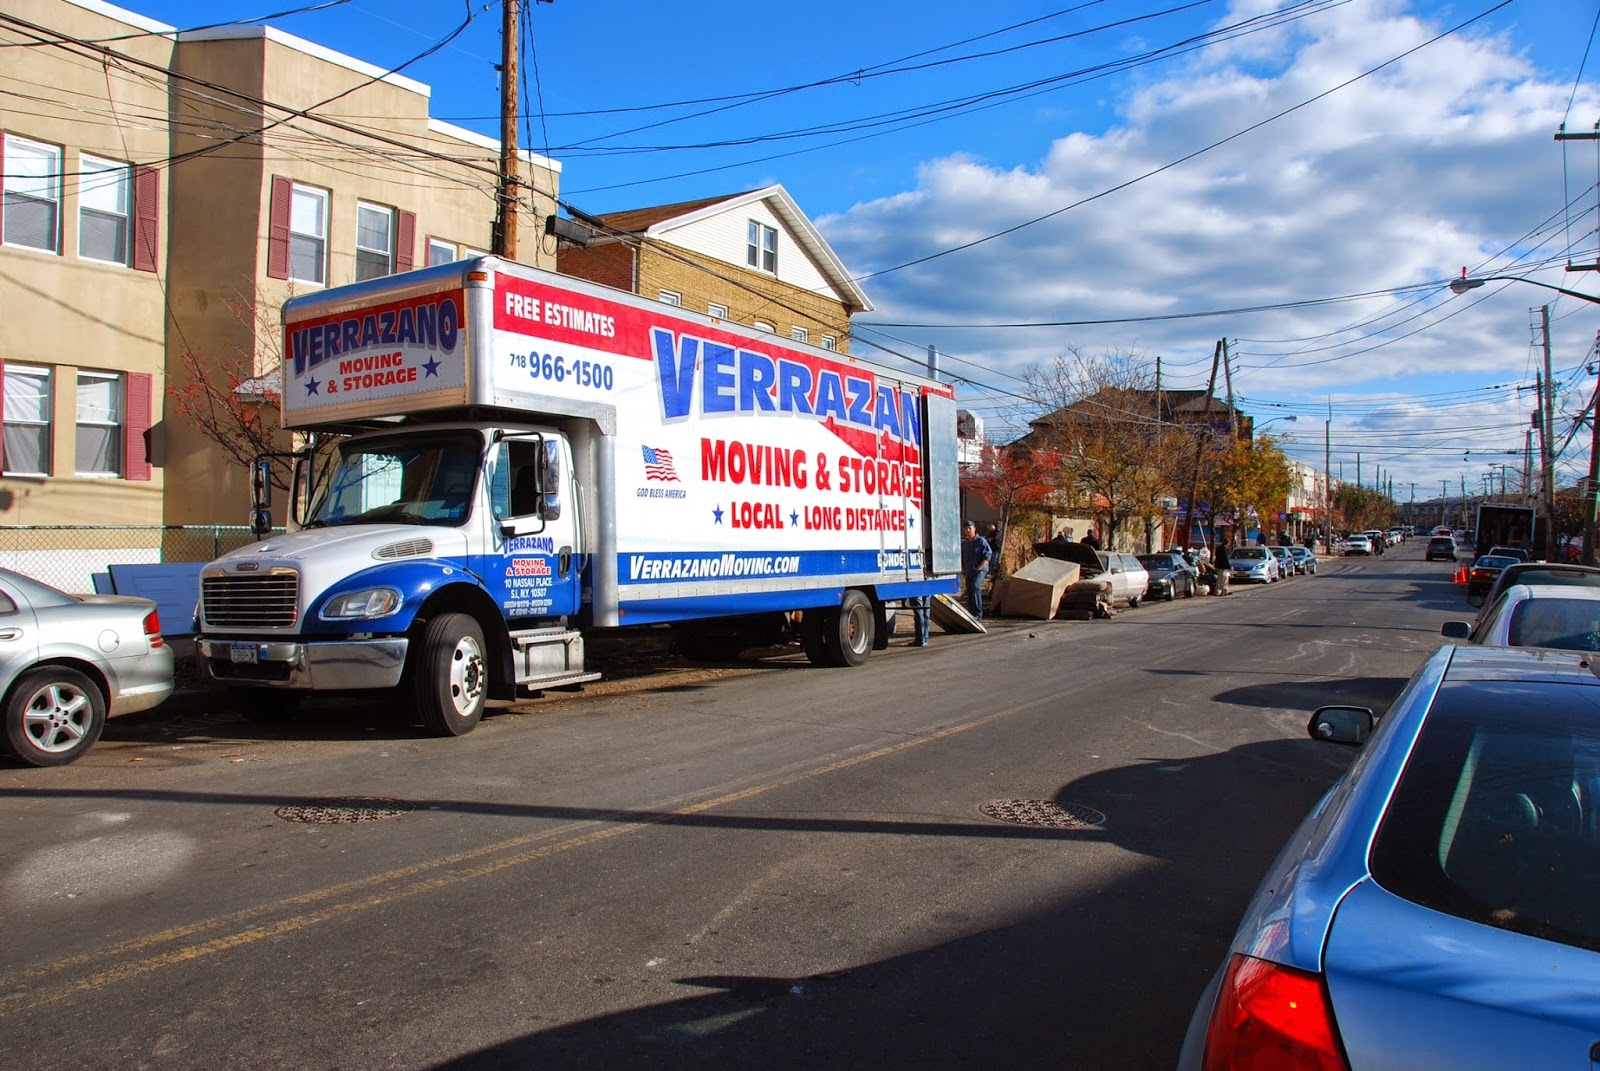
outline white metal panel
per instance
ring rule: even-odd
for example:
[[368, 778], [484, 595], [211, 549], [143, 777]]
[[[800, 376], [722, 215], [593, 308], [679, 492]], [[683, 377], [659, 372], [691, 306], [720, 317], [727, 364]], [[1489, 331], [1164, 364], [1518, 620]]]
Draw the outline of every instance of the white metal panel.
[[763, 200], [672, 229], [663, 237], [677, 246], [747, 268], [747, 224], [752, 218], [778, 231], [778, 280], [837, 301], [837, 293], [781, 218]]

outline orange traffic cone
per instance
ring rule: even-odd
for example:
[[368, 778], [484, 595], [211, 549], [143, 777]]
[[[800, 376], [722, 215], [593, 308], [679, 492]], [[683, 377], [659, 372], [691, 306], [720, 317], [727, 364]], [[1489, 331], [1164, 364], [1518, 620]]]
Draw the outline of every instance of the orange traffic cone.
[[1458, 564], [1455, 571], [1453, 581], [1456, 584], [1466, 584], [1468, 579], [1468, 570], [1466, 564]]

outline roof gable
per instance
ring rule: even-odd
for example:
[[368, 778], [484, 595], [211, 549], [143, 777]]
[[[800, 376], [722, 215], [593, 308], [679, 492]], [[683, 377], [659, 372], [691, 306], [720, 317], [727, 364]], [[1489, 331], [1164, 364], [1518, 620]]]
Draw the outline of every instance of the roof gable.
[[795, 241], [843, 303], [858, 312], [871, 312], [874, 306], [811, 221], [781, 185], [772, 185], [762, 189], [665, 205], [615, 212], [597, 217], [608, 227], [670, 242], [672, 233], [723, 215], [745, 211], [751, 204], [762, 203], [782, 222]]

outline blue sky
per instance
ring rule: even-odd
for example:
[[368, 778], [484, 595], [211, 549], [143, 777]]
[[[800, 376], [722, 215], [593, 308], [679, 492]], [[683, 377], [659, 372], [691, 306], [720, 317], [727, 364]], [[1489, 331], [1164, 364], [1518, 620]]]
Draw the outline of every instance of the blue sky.
[[[1072, 350], [1162, 361], [1166, 386], [1203, 388], [1217, 339], [1227, 338], [1239, 406], [1291, 436], [1290, 453], [1320, 467], [1327, 425], [1335, 473], [1392, 476], [1398, 499], [1480, 487], [1485, 473], [1520, 463], [1540, 355], [1536, 306], [1551, 301], [1551, 337], [1563, 485], [1586, 469], [1588, 430], [1572, 423], [1591, 395], [1600, 307], [1519, 282], [1453, 296], [1440, 282], [1462, 271], [1519, 275], [1600, 295], [1600, 272], [1565, 272], [1566, 262], [1596, 262], [1597, 142], [1555, 142], [1556, 130], [1592, 131], [1600, 117], [1600, 54], [1590, 55], [1597, 13], [1593, 0], [1482, 0], [1470, 4], [1327, 0], [1194, 3], [1170, 0], [867, 4], [823, 0], [769, 8], [724, 0], [674, 5], [601, 0], [563, 0], [531, 7], [524, 145], [563, 162], [562, 199], [595, 213], [783, 184], [814, 219], [878, 307], [858, 325], [856, 352], [916, 355], [936, 343], [967, 404], [1002, 441], [1034, 415], [1026, 373]], [[456, 39], [403, 72], [432, 86], [434, 116], [496, 134], [499, 7], [394, 0], [349, 2], [270, 20], [281, 29], [386, 68], [403, 65], [473, 17]], [[134, 10], [181, 28], [217, 22], [216, 4], [148, 0]], [[261, 17], [294, 5], [230, 6], [227, 18]]]

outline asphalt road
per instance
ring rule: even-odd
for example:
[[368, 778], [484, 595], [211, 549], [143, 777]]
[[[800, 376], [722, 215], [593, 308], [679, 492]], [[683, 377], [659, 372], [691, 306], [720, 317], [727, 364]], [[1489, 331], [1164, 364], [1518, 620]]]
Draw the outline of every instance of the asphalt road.
[[[796, 654], [711, 672], [638, 675], [618, 686], [501, 712], [461, 740], [425, 739], [382, 707], [328, 707], [264, 731], [220, 712], [180, 708], [119, 726], [81, 763], [61, 770], [0, 769], [7, 844], [0, 863], [0, 1031], [6, 1068], [296, 1069], [673, 1068], [1159, 1068], [1173, 1064], [1191, 1008], [1275, 850], [1353, 754], [1304, 737], [1305, 717], [1322, 702], [1386, 705], [1438, 640], [1438, 624], [1467, 610], [1446, 563], [1424, 564], [1416, 542], [1381, 558], [1326, 561], [1321, 575], [1084, 622], [1004, 622], [989, 636], [936, 636], [926, 651], [896, 645], [855, 670], [813, 670]], [[1048, 801], [1085, 822], [1069, 828], [995, 820], [979, 808], [997, 801]]]

